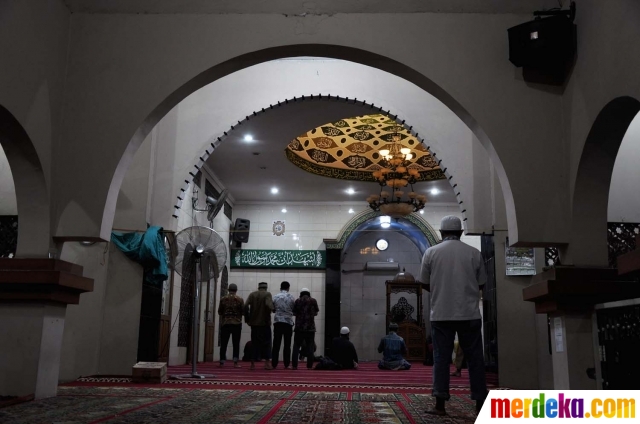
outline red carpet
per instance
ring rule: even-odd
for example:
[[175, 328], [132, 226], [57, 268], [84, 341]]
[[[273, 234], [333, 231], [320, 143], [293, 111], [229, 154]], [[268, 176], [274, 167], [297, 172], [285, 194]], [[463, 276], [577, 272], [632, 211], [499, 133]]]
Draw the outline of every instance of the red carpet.
[[[410, 370], [402, 371], [379, 370], [376, 363], [361, 363], [358, 370], [327, 371], [309, 370], [304, 366], [299, 366], [298, 370], [286, 369], [280, 364], [276, 370], [264, 370], [264, 363], [256, 363], [256, 370], [249, 370], [250, 363], [242, 363], [242, 368], [236, 370], [231, 363], [221, 368], [213, 363], [198, 364], [198, 372], [204, 374], [214, 374], [218, 380], [242, 382], [273, 383], [297, 383], [361, 385], [402, 386], [432, 386], [432, 367], [419, 364], [414, 364]], [[469, 383], [468, 371], [463, 369], [461, 377], [451, 377], [451, 387], [468, 387]], [[183, 366], [173, 366], [168, 368], [168, 375], [189, 373], [192, 368], [188, 365]], [[497, 374], [487, 373], [487, 383], [489, 387], [498, 387]]]
[[[432, 386], [432, 367], [419, 364], [406, 371], [397, 371], [379, 370], [376, 363], [362, 363], [358, 370], [329, 371], [309, 370], [304, 367], [297, 370], [285, 369], [281, 366], [274, 370], [264, 370], [264, 363], [256, 363], [256, 370], [249, 370], [249, 363], [243, 363], [240, 369], [233, 368], [233, 363], [221, 368], [215, 363], [198, 364], [198, 372], [202, 374], [213, 374], [215, 378], [203, 380], [190, 379], [175, 380], [171, 379], [161, 385], [144, 384], [142, 385], [132, 384], [129, 377], [86, 377], [67, 384], [77, 386], [122, 386], [153, 387], [214, 388], [248, 388], [264, 390], [282, 390], [283, 388], [312, 391], [332, 390], [357, 391], [365, 389], [370, 392], [403, 391], [417, 393], [429, 393]], [[461, 377], [451, 377], [451, 391], [458, 393], [468, 393], [469, 388], [468, 371], [463, 369]], [[168, 367], [168, 376], [179, 374], [188, 374], [191, 370], [190, 365]], [[487, 373], [488, 389], [498, 388], [497, 374]]]

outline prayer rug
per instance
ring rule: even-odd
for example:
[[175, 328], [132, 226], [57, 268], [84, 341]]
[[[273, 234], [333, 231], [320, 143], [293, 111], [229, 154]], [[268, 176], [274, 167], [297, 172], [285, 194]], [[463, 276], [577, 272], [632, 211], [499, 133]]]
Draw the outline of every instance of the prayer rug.
[[0, 409], [0, 422], [28, 424], [41, 423], [119, 423], [123, 424], [142, 423], [238, 423], [262, 424], [325, 423], [443, 423], [452, 424], [473, 423], [475, 419], [474, 404], [467, 395], [453, 395], [447, 405], [448, 417], [429, 416], [425, 411], [433, 407], [433, 398], [427, 394], [403, 392], [373, 393], [368, 392], [272, 390], [171, 388], [164, 387], [61, 386], [57, 397], [29, 402]]

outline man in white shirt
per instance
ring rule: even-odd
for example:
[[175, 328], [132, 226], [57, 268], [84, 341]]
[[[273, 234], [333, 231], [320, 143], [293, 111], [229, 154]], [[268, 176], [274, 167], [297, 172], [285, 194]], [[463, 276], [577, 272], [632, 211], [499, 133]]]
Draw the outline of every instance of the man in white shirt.
[[485, 376], [481, 329], [482, 325], [479, 307], [480, 291], [486, 282], [486, 275], [483, 258], [478, 250], [460, 241], [462, 233], [462, 224], [459, 218], [454, 216], [445, 216], [441, 222], [442, 242], [426, 250], [422, 260], [421, 281], [428, 285], [431, 296], [431, 306], [430, 317], [434, 350], [433, 395], [436, 399], [435, 409], [427, 412], [438, 415], [446, 415], [445, 402], [450, 398], [449, 391], [450, 365], [456, 332], [468, 364], [472, 399], [476, 400], [476, 411], [480, 410], [487, 395]]

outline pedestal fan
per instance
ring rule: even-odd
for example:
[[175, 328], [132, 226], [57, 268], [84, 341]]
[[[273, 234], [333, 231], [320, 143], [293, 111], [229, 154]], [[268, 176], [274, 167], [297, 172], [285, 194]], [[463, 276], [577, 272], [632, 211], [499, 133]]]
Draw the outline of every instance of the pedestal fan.
[[[192, 226], [181, 231], [175, 235], [176, 247], [176, 255], [173, 265], [174, 270], [182, 277], [188, 281], [193, 281], [192, 340], [192, 369], [190, 374], [172, 375], [171, 378], [196, 378], [200, 379], [215, 377], [212, 375], [197, 374], [197, 339], [199, 335], [199, 322], [200, 288], [201, 283], [207, 281], [213, 276], [217, 279], [216, 271], [226, 265], [227, 253], [226, 244], [220, 235], [211, 228], [202, 226]], [[217, 261], [218, 266], [213, 266], [213, 261]]]

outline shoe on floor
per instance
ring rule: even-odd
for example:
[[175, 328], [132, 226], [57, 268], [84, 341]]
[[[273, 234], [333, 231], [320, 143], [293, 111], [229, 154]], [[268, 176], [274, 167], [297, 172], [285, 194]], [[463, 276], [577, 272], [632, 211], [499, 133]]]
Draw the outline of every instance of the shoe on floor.
[[425, 411], [427, 414], [439, 416], [446, 416], [446, 410], [442, 409], [432, 408], [434, 409], [427, 410]]
[[267, 362], [265, 365], [264, 369], [267, 370], [271, 370], [275, 368], [271, 365], [271, 364]]
[[251, 363], [250, 370], [255, 370], [255, 363]]
[[461, 371], [457, 371], [450, 373], [450, 376], [459, 377], [461, 377]]
[[241, 368], [241, 365], [237, 364], [239, 363], [234, 363], [234, 368]]

